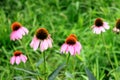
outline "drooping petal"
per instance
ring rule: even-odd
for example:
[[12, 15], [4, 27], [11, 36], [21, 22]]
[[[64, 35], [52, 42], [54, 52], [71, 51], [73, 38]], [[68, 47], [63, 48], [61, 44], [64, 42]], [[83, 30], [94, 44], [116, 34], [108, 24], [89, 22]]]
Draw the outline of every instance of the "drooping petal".
[[25, 55], [21, 54], [20, 56], [21, 60], [25, 63], [27, 59], [27, 57]]
[[40, 46], [40, 50], [42, 53], [45, 49], [43, 43], [43, 41], [41, 41]]
[[14, 56], [10, 59], [10, 63], [13, 65], [15, 62], [15, 56]]
[[13, 31], [10, 35], [10, 40], [13, 40], [14, 42], [15, 38], [15, 31]]
[[51, 48], [52, 46], [52, 39], [50, 38], [51, 39], [47, 39], [48, 46]]
[[61, 53], [65, 53], [67, 49], [67, 45], [68, 46], [65, 42], [61, 47], [60, 51]]
[[21, 27], [26, 34], [28, 34], [28, 32], [29, 32], [27, 28], [23, 27]]
[[74, 52], [74, 47], [70, 45], [69, 47], [68, 45], [68, 49], [71, 55], [72, 55], [76, 54]]
[[37, 49], [40, 43], [40, 40], [38, 39], [34, 36], [34, 37], [31, 43], [30, 44], [30, 45], [34, 50], [38, 50]]
[[16, 64], [18, 65], [20, 62], [21, 61], [20, 56], [17, 56], [16, 59]]
[[48, 49], [48, 44], [47, 40], [44, 40], [42, 45], [46, 51], [47, 47]]
[[115, 27], [114, 26], [113, 31], [118, 33], [119, 31], [120, 33], [120, 29], [118, 29]]
[[79, 55], [82, 48], [81, 44], [78, 42], [76, 42], [75, 46], [74, 46], [76, 54], [77, 52]]
[[105, 29], [102, 27], [100, 27], [101, 32], [105, 32]]
[[109, 29], [110, 27], [106, 21], [105, 23], [104, 21], [103, 26], [105, 29]]
[[25, 31], [21, 28], [20, 27], [19, 32], [23, 35], [25, 35]]
[[98, 27], [94, 27], [93, 30], [94, 33], [98, 34], [102, 33], [101, 32]]

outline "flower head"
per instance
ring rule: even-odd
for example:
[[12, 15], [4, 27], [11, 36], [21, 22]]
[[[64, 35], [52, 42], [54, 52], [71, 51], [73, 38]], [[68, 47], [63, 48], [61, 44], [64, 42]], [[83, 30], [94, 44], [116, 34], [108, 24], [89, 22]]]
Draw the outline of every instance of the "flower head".
[[107, 22], [102, 22], [104, 21], [100, 18], [97, 18], [95, 21], [93, 27], [92, 25], [93, 31], [93, 33], [99, 34], [106, 31], [105, 30], [105, 29], [109, 29], [110, 28]]
[[10, 60], [10, 63], [13, 65], [16, 61], [17, 66], [21, 61], [25, 63], [27, 59], [28, 58], [24, 55], [23, 55], [21, 51], [16, 51], [15, 50], [14, 55]]
[[66, 53], [70, 52], [71, 55], [75, 55], [77, 52], [79, 55], [82, 48], [81, 44], [79, 44], [81, 43], [77, 41], [77, 37], [73, 34], [71, 34], [71, 35], [67, 37], [65, 42], [61, 47], [61, 53]]
[[119, 33], [120, 31], [120, 19], [118, 19], [116, 23], [116, 25], [113, 29], [114, 32]]
[[46, 29], [44, 28], [41, 28], [37, 29], [36, 33], [33, 38], [32, 43], [31, 41], [30, 45], [34, 50], [38, 50], [37, 49], [40, 45], [40, 49], [42, 53], [43, 51], [48, 49], [50, 47], [51, 49], [52, 45], [52, 41], [53, 42], [51, 37], [50, 36], [50, 35]]
[[26, 34], [28, 34], [28, 32], [29, 32], [27, 28], [23, 27], [19, 22], [14, 22], [11, 27], [12, 31], [12, 33], [10, 35], [10, 39], [14, 41], [17, 40], [22, 39], [22, 36]]

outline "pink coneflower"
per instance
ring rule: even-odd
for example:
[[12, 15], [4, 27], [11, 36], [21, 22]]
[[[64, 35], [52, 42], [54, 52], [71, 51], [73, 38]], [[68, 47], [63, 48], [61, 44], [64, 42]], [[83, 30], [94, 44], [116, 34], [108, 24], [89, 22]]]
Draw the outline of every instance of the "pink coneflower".
[[14, 22], [11, 27], [12, 29], [12, 33], [10, 35], [10, 39], [14, 41], [17, 40], [22, 39], [22, 36], [26, 34], [28, 34], [28, 29], [24, 27], [18, 22]]
[[78, 43], [76, 36], [73, 34], [72, 34], [68, 37], [67, 38], [65, 42], [61, 47], [61, 53], [66, 53], [70, 52], [71, 55], [75, 55], [77, 52], [79, 55], [82, 48], [81, 44], [80, 43], [79, 41]]
[[118, 19], [116, 23], [116, 25], [113, 29], [114, 32], [119, 33], [120, 31], [120, 19]]
[[44, 28], [39, 28], [36, 32], [36, 34], [35, 34], [33, 39], [31, 43], [30, 42], [30, 46], [35, 50], [37, 50], [37, 49], [40, 45], [40, 48], [41, 52], [42, 52], [48, 48], [50, 47], [51, 49], [52, 45], [52, 41], [53, 42], [51, 37], [50, 36], [50, 35], [46, 29]]
[[97, 18], [95, 21], [94, 25], [92, 26], [93, 30], [93, 33], [99, 34], [106, 31], [105, 30], [105, 29], [109, 29], [110, 28], [107, 22], [102, 22], [104, 21], [100, 18]]
[[14, 55], [10, 60], [10, 63], [13, 65], [16, 61], [17, 66], [21, 61], [25, 63], [27, 59], [28, 58], [24, 55], [23, 55], [21, 51], [16, 51], [15, 50]]

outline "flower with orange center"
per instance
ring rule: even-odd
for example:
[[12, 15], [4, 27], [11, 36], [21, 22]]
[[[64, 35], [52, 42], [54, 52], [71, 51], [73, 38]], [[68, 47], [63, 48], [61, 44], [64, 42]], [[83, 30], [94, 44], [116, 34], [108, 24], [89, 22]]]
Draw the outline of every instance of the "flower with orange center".
[[95, 21], [93, 27], [92, 25], [93, 31], [93, 33], [99, 34], [106, 31], [105, 30], [105, 29], [109, 29], [110, 28], [107, 22], [102, 22], [104, 21], [100, 18], [97, 18]]
[[50, 36], [50, 35], [46, 29], [44, 28], [39, 28], [38, 30], [37, 28], [36, 34], [35, 34], [33, 39], [31, 43], [30, 42], [30, 46], [35, 50], [37, 50], [37, 49], [39, 46], [40, 44], [40, 48], [41, 52], [42, 52], [50, 47], [51, 49], [52, 45], [52, 41], [53, 42], [51, 37]]
[[23, 55], [21, 51], [16, 51], [15, 50], [14, 55], [10, 60], [10, 63], [13, 65], [16, 61], [17, 66], [21, 61], [25, 63], [27, 59], [28, 58], [24, 55]]
[[23, 27], [19, 22], [14, 22], [11, 27], [12, 31], [12, 33], [10, 35], [10, 39], [14, 41], [17, 40], [22, 39], [22, 36], [26, 34], [28, 34], [28, 32], [29, 32], [27, 28]]
[[81, 44], [79, 44], [81, 43], [77, 41], [77, 37], [73, 34], [71, 34], [71, 35], [67, 37], [65, 42], [61, 47], [61, 53], [66, 53], [70, 52], [71, 55], [75, 55], [77, 52], [79, 55], [82, 48]]
[[114, 32], [119, 33], [120, 31], [120, 20], [119, 18], [116, 22], [116, 25], [113, 29]]

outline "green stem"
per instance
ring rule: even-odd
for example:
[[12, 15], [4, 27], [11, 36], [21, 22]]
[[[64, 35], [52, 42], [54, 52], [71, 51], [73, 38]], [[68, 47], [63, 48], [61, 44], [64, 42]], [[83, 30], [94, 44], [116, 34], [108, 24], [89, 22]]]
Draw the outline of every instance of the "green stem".
[[[115, 51], [114, 53], [114, 49], [111, 51], [113, 51], [114, 59], [116, 67], [120, 66], [118, 65], [118, 61]], [[117, 40], [116, 37], [117, 39], [116, 35], [113, 41], [113, 46], [115, 46], [116, 45], [115, 40]]]
[[70, 56], [70, 52], [67, 58], [66, 65], [68, 65], [69, 60]]
[[[22, 43], [20, 39], [19, 42], [23, 47], [25, 51], [25, 53], [26, 53], [31, 65], [32, 69], [35, 70], [34, 64], [33, 63], [30, 57], [26, 48]], [[37, 75], [37, 79], [39, 80], [39, 77]]]
[[103, 42], [105, 47], [105, 51], [107, 55], [109, 61], [112, 67], [113, 68], [114, 68], [112, 62], [110, 58], [110, 54], [107, 52], [106, 43], [104, 39], [103, 35], [101, 35], [102, 37]]
[[42, 52], [44, 60], [44, 80], [46, 80], [46, 64], [45, 53]]

